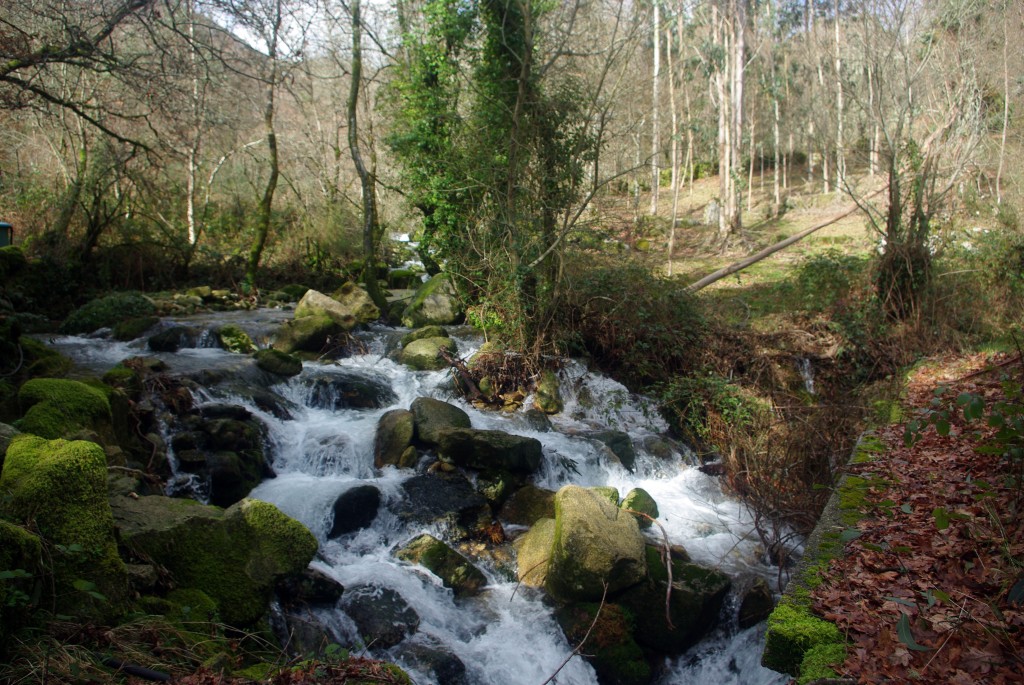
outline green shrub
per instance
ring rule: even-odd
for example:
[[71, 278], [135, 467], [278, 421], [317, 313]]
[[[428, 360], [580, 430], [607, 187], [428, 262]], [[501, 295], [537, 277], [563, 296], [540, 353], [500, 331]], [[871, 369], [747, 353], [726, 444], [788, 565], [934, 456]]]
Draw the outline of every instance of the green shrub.
[[77, 334], [90, 333], [100, 328], [108, 327], [127, 319], [151, 316], [157, 312], [152, 301], [140, 293], [131, 291], [112, 294], [93, 300], [72, 313], [61, 327], [61, 332], [69, 334]]
[[824, 311], [832, 309], [839, 301], [849, 298], [852, 290], [859, 285], [867, 270], [868, 260], [862, 256], [845, 254], [833, 247], [823, 252], [807, 256], [797, 269], [796, 283], [803, 306], [810, 311]]
[[698, 303], [678, 282], [659, 277], [640, 264], [597, 262], [592, 254], [568, 266], [565, 290], [552, 317], [559, 327], [554, 333], [556, 341], [567, 353], [589, 356], [597, 366], [632, 387], [641, 387], [664, 381], [670, 377], [693, 369], [702, 352], [701, 342], [708, 327]]

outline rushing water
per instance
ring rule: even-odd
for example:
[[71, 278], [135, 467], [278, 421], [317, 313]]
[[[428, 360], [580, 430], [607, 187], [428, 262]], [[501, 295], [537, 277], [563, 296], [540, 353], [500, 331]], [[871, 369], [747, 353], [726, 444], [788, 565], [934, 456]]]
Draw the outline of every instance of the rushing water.
[[[447, 372], [414, 372], [389, 359], [387, 353], [400, 331], [381, 328], [362, 335], [365, 353], [335, 362], [305, 362], [302, 375], [271, 386], [287, 405], [292, 418], [282, 419], [259, 408], [237, 391], [252, 360], [210, 346], [158, 355], [169, 364], [171, 373], [225, 371], [236, 382], [209, 386], [198, 393], [197, 402], [241, 404], [266, 424], [276, 478], [264, 481], [250, 495], [272, 503], [310, 528], [322, 545], [314, 566], [349, 588], [370, 582], [397, 591], [421, 617], [416, 641], [441, 643], [465, 664], [467, 682], [491, 685], [540, 685], [561, 666], [574, 647], [568, 643], [540, 592], [519, 587], [486, 560], [476, 562], [488, 579], [487, 590], [477, 598], [456, 601], [436, 577], [391, 556], [394, 548], [423, 532], [438, 532], [402, 523], [386, 506], [402, 497], [401, 484], [413, 471], [373, 467], [373, 444], [378, 419], [388, 409], [407, 408], [417, 396], [432, 396], [458, 405], [470, 415], [474, 428], [498, 429], [539, 439], [543, 444], [544, 462], [533, 482], [552, 491], [567, 483], [615, 486], [623, 494], [633, 487], [644, 487], [658, 503], [661, 524], [673, 544], [683, 545], [695, 562], [718, 567], [742, 583], [760, 575], [774, 584], [777, 569], [764, 564], [750, 514], [733, 498], [723, 493], [717, 480], [692, 467], [692, 454], [676, 443], [669, 458], [651, 455], [645, 447], [667, 428], [650, 406], [617, 383], [569, 362], [561, 372], [565, 411], [552, 419], [553, 431], [537, 431], [521, 414], [479, 411], [453, 395]], [[736, 597], [729, 598], [722, 626], [688, 653], [665, 664], [659, 684], [689, 683], [763, 685], [786, 682], [786, 678], [759, 665], [764, 625], [739, 632], [735, 626]], [[325, 409], [312, 406], [308, 376], [355, 373], [387, 381], [398, 399], [381, 409]], [[375, 485], [382, 493], [382, 507], [371, 527], [329, 541], [333, 504], [339, 494], [362, 483]], [[50, 341], [87, 371], [101, 373], [128, 356], [146, 354], [144, 340], [120, 344], [102, 337], [57, 337]], [[287, 314], [264, 310], [176, 320], [198, 328], [234, 322], [262, 342]], [[639, 454], [634, 473], [603, 457], [605, 451], [582, 433], [603, 427], [628, 431]], [[563, 685], [596, 683], [594, 672], [586, 662], [576, 656], [559, 671], [556, 682]], [[353, 623], [339, 608], [318, 617], [341, 640], [358, 644]], [[434, 682], [433, 676], [404, 661], [401, 650], [376, 654], [371, 647], [368, 653], [400, 662], [420, 685]], [[456, 337], [462, 357], [469, 356], [480, 341], [468, 334]]]

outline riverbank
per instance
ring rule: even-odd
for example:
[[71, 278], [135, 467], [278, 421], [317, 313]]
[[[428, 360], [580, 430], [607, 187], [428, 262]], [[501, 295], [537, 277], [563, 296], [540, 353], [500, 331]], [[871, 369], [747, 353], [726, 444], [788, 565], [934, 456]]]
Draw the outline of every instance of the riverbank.
[[918, 365], [908, 376], [900, 422], [882, 426], [863, 438], [838, 492], [836, 516], [824, 519], [823, 543], [770, 622], [765, 661], [783, 666], [803, 684], [824, 677], [839, 677], [852, 682], [992, 683], [1017, 682], [1024, 649], [1022, 600], [1024, 596], [1024, 530], [1021, 507], [1024, 496], [1021, 478], [1021, 384], [1024, 374], [1020, 356], [974, 356], [937, 358]]

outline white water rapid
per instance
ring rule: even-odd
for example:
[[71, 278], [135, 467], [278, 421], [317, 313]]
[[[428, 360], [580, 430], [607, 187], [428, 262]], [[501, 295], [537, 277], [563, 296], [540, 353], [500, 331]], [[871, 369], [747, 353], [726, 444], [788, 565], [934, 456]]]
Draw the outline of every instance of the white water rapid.
[[[536, 431], [521, 413], [480, 412], [453, 394], [447, 372], [413, 372], [388, 358], [389, 341], [403, 331], [377, 329], [363, 336], [367, 353], [334, 362], [306, 362], [302, 374], [268, 388], [283, 399], [292, 418], [283, 419], [261, 409], [229, 383], [200, 390], [197, 403], [240, 404], [266, 424], [276, 478], [265, 480], [249, 495], [272, 503], [310, 528], [320, 541], [320, 552], [313, 565], [348, 588], [370, 582], [397, 591], [421, 618], [417, 639], [438, 642], [465, 664], [465, 682], [477, 685], [542, 685], [573, 651], [540, 592], [517, 586], [495, 565], [475, 560], [489, 581], [482, 596], [457, 601], [436, 577], [393, 556], [394, 549], [421, 533], [439, 531], [405, 524], [387, 506], [404, 495], [400, 484], [414, 474], [412, 470], [374, 469], [373, 445], [378, 418], [388, 409], [407, 408], [417, 396], [430, 396], [456, 404], [469, 414], [474, 428], [496, 429], [536, 438], [543, 443], [544, 461], [534, 483], [552, 491], [567, 483], [615, 486], [621, 494], [639, 486], [655, 497], [670, 543], [683, 546], [695, 562], [721, 568], [739, 585], [761, 576], [774, 588], [778, 569], [764, 564], [751, 516], [738, 501], [723, 493], [717, 480], [693, 467], [684, 447], [657, 438], [667, 429], [652, 407], [609, 379], [587, 372], [581, 364], [569, 363], [560, 371], [565, 411], [552, 419], [553, 431]], [[663, 664], [657, 684], [764, 685], [787, 682], [785, 677], [759, 666], [764, 624], [740, 632], [736, 627], [737, 597], [730, 595], [721, 627], [683, 656]], [[375, 409], [327, 409], [310, 406], [309, 375], [359, 374], [387, 382], [397, 398], [388, 406]], [[361, 484], [372, 484], [382, 492], [380, 512], [370, 527], [329, 540], [333, 504], [340, 493]], [[87, 370], [101, 373], [128, 356], [147, 354], [143, 340], [125, 344], [102, 338], [60, 337], [49, 341]], [[170, 373], [193, 373], [200, 369], [233, 369], [251, 361], [213, 347], [158, 355], [170, 365]], [[595, 443], [580, 434], [604, 427], [629, 432], [638, 455], [634, 473], [607, 459]], [[234, 323], [249, 331], [258, 342], [283, 315], [278, 312], [256, 312], [178, 321], [196, 327]], [[598, 681], [589, 663], [574, 656], [552, 681], [564, 685], [592, 685]], [[339, 608], [318, 617], [356, 653], [360, 652], [353, 623]], [[419, 685], [437, 683], [435, 676], [404, 660], [400, 649], [378, 652], [370, 644], [366, 654], [400, 663]], [[480, 341], [457, 335], [460, 357], [468, 357]], [[654, 444], [674, 446], [670, 454], [656, 456], [647, 450]]]

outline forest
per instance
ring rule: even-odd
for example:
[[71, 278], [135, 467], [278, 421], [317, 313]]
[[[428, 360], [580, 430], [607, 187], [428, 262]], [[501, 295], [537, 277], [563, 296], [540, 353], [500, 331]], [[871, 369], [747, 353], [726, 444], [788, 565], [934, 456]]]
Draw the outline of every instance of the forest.
[[[1024, 311], [1024, 54], [1011, 38], [1024, 34], [1024, 3], [1012, 0], [31, 0], [0, 5], [0, 654], [0, 683], [165, 681], [209, 684], [339, 682], [535, 683], [419, 637], [350, 639], [337, 622], [296, 629], [297, 610], [339, 602], [357, 624], [351, 552], [376, 515], [340, 534], [343, 495], [364, 488], [345, 516], [380, 510], [403, 519], [389, 473], [459, 482], [487, 501], [479, 522], [449, 528], [408, 516], [438, 545], [425, 552], [418, 538], [393, 556], [428, 568], [458, 601], [507, 580], [548, 594], [562, 656], [541, 662], [550, 683], [840, 682], [1011, 682], [1024, 656], [1022, 318]], [[710, 568], [666, 514], [650, 499], [651, 481], [676, 473], [657, 460], [663, 452], [710, 479], [741, 511], [759, 571]], [[613, 486], [612, 504], [636, 530], [642, 574], [619, 583], [620, 565], [581, 581], [560, 536], [580, 502], [588, 492]], [[365, 469], [296, 462], [285, 435], [275, 421], [315, 420], [324, 403], [373, 421]], [[689, 672], [705, 639], [750, 640], [766, 668], [731, 675]], [[335, 522], [330, 533], [293, 502], [289, 469], [329, 477]], [[175, 369], [177, 353], [209, 346], [249, 366]], [[536, 423], [506, 429], [495, 416], [525, 417], [535, 411], [560, 437], [526, 445]], [[211, 566], [247, 570], [238, 591], [202, 580]], [[515, 519], [530, 489], [550, 491], [544, 515]], [[742, 606], [760, 590], [771, 606], [745, 626]], [[103, 370], [88, 367], [92, 345], [123, 355]], [[48, 488], [73, 493], [80, 507], [51, 507]], [[361, 368], [372, 355], [417, 375]], [[584, 398], [593, 373], [620, 385]], [[413, 381], [444, 409], [403, 395]], [[207, 514], [187, 516], [174, 502], [200, 500]], [[549, 540], [550, 556], [533, 548], [547, 519]], [[228, 382], [259, 377], [260, 389], [240, 392]], [[651, 425], [628, 426], [634, 401]], [[703, 603], [676, 607], [672, 588]], [[559, 443], [562, 435], [589, 439], [587, 448]], [[334, 477], [361, 481], [339, 495]], [[504, 454], [500, 468], [477, 452]], [[428, 339], [427, 362], [411, 356]]]

